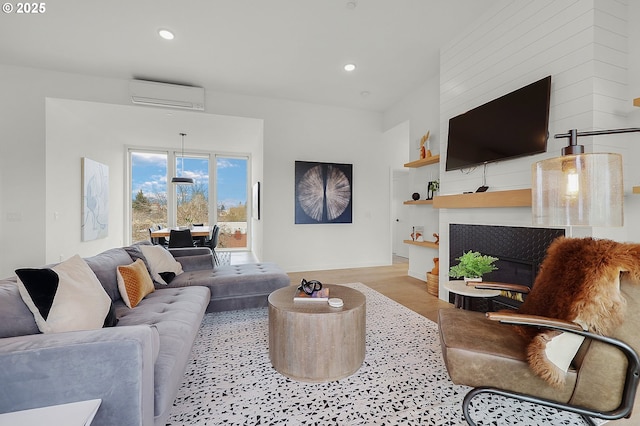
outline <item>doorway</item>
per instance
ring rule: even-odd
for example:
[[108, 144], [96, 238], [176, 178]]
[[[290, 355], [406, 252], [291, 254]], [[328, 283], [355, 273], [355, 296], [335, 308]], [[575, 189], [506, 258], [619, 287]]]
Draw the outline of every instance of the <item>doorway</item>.
[[[406, 199], [407, 188], [410, 188], [409, 179], [410, 175], [408, 171], [400, 170], [392, 170], [392, 200], [391, 217], [393, 222], [391, 227], [392, 231], [392, 251], [394, 259], [397, 257], [409, 259], [409, 246], [402, 241], [408, 238], [410, 234], [409, 211], [410, 206], [403, 204]], [[399, 261], [402, 259], [396, 259]]]

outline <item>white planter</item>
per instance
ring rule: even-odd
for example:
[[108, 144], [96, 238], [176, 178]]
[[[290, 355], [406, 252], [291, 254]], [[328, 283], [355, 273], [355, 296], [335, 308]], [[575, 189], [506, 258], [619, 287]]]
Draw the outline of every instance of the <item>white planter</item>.
[[464, 281], [467, 282], [482, 282], [482, 277], [471, 278], [465, 277], [464, 276]]

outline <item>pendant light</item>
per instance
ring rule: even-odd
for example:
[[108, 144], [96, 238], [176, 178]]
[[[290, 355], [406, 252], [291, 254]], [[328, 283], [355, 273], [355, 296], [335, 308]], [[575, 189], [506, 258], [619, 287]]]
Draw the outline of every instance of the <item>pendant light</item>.
[[532, 167], [532, 209], [534, 225], [565, 226], [623, 226], [623, 188], [622, 155], [613, 153], [584, 153], [584, 147], [577, 144], [577, 137], [620, 133], [639, 132], [640, 128], [620, 129], [578, 132], [575, 128], [563, 134], [556, 134], [554, 138], [569, 138], [569, 146], [562, 148], [562, 156], [537, 162]]
[[178, 133], [181, 137], [182, 141], [182, 145], [181, 166], [181, 176], [177, 176], [172, 178], [171, 182], [174, 184], [194, 184], [194, 182], [193, 178], [185, 177], [184, 176], [184, 138], [186, 135], [186, 133]]

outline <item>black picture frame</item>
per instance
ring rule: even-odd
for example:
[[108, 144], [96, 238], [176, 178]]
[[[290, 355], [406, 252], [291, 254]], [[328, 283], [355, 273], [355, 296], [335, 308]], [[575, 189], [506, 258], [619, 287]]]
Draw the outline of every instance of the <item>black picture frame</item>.
[[353, 164], [295, 161], [295, 224], [352, 223], [353, 187]]
[[259, 220], [261, 219], [261, 184], [258, 180], [253, 186], [252, 211], [252, 215], [254, 219]]

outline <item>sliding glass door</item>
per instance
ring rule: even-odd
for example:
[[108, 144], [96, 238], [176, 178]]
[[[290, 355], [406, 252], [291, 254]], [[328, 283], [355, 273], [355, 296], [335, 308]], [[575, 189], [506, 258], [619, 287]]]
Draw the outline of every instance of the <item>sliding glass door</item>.
[[248, 180], [248, 157], [216, 156], [216, 192], [217, 222], [221, 229], [218, 248], [246, 249], [248, 245], [248, 222], [247, 218]]
[[176, 222], [177, 226], [188, 226], [194, 224], [209, 224], [209, 156], [194, 156], [184, 155], [186, 157], [176, 156], [176, 169], [181, 176], [194, 178], [194, 185], [175, 185], [176, 197]]
[[149, 228], [165, 227], [168, 221], [167, 198], [167, 183], [168, 157], [166, 152], [143, 152], [138, 151], [130, 153], [130, 160], [131, 168], [130, 172], [131, 180], [130, 192], [131, 202], [130, 222], [131, 226], [131, 241], [135, 242], [150, 239]]
[[[131, 149], [129, 153], [130, 171], [130, 237], [132, 242], [150, 240], [149, 229], [155, 229], [159, 227], [186, 226], [194, 224], [203, 224], [212, 226], [217, 223], [220, 228], [218, 248], [245, 249], [249, 247], [248, 197], [249, 161], [248, 156], [239, 156], [185, 153], [183, 158], [181, 153], [161, 151]], [[194, 179], [194, 185], [177, 185], [169, 183], [173, 176], [189, 177]], [[213, 185], [215, 175], [215, 189]]]

